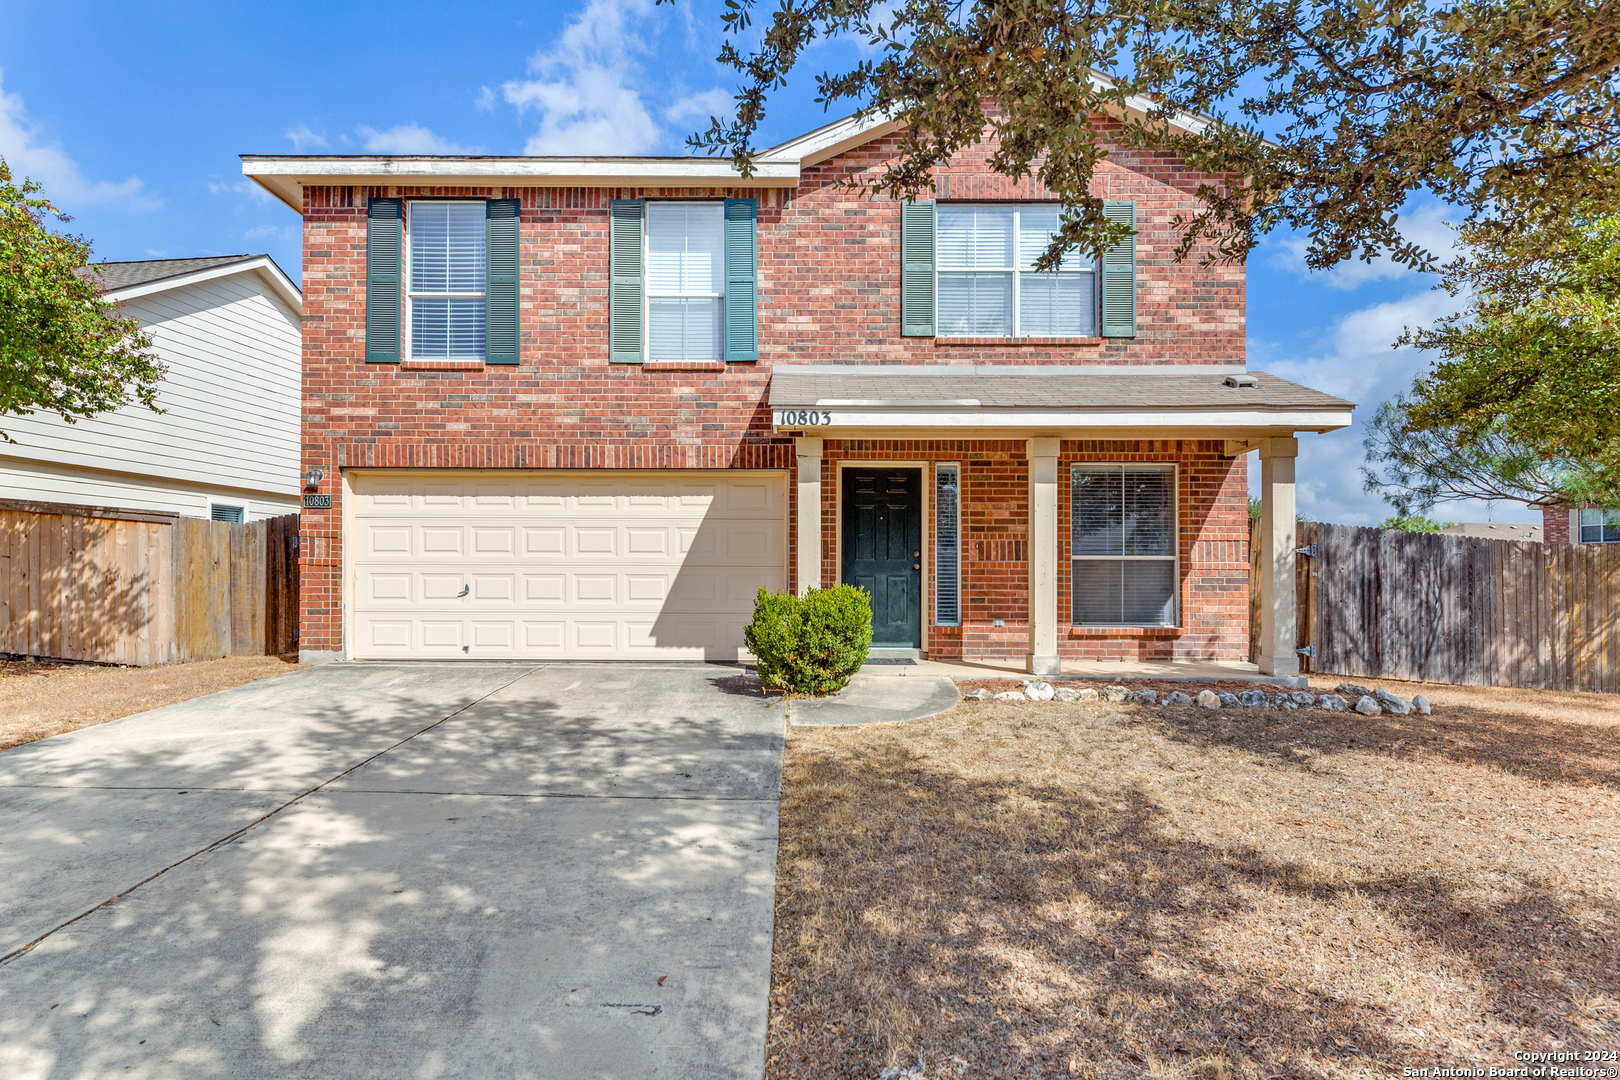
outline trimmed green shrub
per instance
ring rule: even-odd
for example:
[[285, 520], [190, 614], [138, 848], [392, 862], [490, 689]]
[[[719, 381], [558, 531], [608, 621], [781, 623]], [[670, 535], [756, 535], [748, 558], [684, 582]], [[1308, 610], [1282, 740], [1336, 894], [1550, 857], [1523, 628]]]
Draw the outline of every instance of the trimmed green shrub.
[[757, 658], [761, 683], [768, 688], [809, 696], [822, 696], [842, 689], [867, 658], [872, 638], [872, 611], [866, 591], [846, 584], [827, 590], [810, 590], [803, 599], [787, 593], [772, 593], [763, 588], [758, 591], [753, 619], [743, 632], [748, 647]]

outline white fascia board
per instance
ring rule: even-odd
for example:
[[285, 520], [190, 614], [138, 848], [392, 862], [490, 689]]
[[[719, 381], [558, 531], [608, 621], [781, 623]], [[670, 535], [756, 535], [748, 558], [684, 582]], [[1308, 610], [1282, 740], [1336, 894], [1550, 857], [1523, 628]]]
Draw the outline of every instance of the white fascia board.
[[268, 255], [240, 261], [204, 268], [184, 274], [106, 291], [103, 298], [113, 302], [120, 302], [168, 291], [206, 281], [248, 272], [256, 272], [286, 304], [301, 315], [302, 303], [301, 292]]
[[972, 429], [979, 432], [997, 429], [1121, 429], [1165, 431], [1194, 428], [1203, 431], [1244, 431], [1282, 429], [1324, 432], [1349, 427], [1352, 418], [1350, 410], [1110, 410], [980, 409], [969, 411], [880, 409], [838, 409], [776, 408], [772, 411], [773, 427], [820, 434], [831, 429]]
[[585, 186], [596, 187], [796, 187], [799, 181], [798, 162], [761, 162], [751, 177], [745, 179], [726, 158], [537, 158], [515, 157], [276, 157], [243, 155], [243, 173], [288, 205], [302, 211], [302, 188], [307, 185], [527, 187]]

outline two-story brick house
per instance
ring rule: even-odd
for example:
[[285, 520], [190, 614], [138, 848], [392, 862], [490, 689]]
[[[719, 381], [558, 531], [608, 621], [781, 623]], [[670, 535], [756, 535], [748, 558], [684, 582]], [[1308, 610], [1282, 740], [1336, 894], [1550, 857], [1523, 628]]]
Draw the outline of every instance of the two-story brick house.
[[745, 180], [722, 158], [244, 157], [244, 172], [304, 215], [304, 469], [321, 471], [304, 514], [302, 651], [310, 658], [737, 659], [756, 589], [858, 583], [872, 590], [876, 645], [941, 658], [1022, 657], [1031, 672], [1056, 673], [1063, 658], [1243, 658], [1248, 654], [1247, 450], [1260, 449], [1268, 520], [1262, 670], [1294, 675], [1292, 531], [1295, 435], [1348, 425], [1351, 404], [1245, 368], [1243, 269], [1174, 261], [1175, 216], [1193, 206], [1200, 179], [1171, 158], [1117, 150], [1100, 167], [1095, 191], [1136, 234], [1098, 264], [1073, 257], [1053, 274], [1029, 270], [1057, 223], [1057, 206], [1036, 183], [998, 177], [976, 152], [937, 172], [933, 199], [907, 203], [861, 193], [844, 182], [878, 172], [896, 151], [894, 123], [842, 120], [765, 153]]

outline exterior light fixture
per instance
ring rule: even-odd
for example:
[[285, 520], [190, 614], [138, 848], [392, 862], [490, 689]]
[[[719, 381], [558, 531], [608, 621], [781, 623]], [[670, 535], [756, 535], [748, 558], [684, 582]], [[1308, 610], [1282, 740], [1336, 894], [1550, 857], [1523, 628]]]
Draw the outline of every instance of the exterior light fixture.
[[324, 470], [318, 467], [314, 467], [306, 471], [303, 476], [304, 486], [308, 489], [314, 489], [318, 487], [325, 474]]

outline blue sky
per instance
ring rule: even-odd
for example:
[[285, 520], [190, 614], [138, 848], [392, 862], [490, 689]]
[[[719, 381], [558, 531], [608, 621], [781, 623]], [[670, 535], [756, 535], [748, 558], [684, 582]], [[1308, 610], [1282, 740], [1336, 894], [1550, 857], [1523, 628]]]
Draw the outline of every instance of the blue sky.
[[[651, 0], [590, 0], [586, 3], [332, 5], [96, 4], [10, 0], [0, 52], [0, 152], [16, 172], [41, 180], [102, 257], [116, 260], [267, 251], [295, 278], [299, 275], [298, 218], [241, 177], [238, 153], [683, 153], [683, 138], [729, 102], [734, 80], [712, 60], [720, 35], [717, 1], [654, 6]], [[1384, 263], [1346, 265], [1324, 274], [1306, 272], [1297, 238], [1276, 236], [1249, 260], [1249, 364], [1362, 403], [1358, 418], [1409, 383], [1422, 357], [1388, 347], [1403, 327], [1433, 319], [1453, 303], [1426, 278]], [[1389, 513], [1381, 501], [1360, 491], [1360, 423], [1345, 432], [1302, 438], [1299, 499], [1302, 510], [1319, 520], [1371, 525]], [[761, 141], [778, 142], [826, 122], [808, 74], [778, 95]], [[1411, 236], [1443, 250], [1449, 238], [1442, 207], [1419, 203], [1407, 217]], [[1452, 520], [1539, 520], [1539, 515], [1515, 504], [1459, 504], [1438, 512]], [[856, 55], [853, 46], [832, 44], [814, 50], [811, 63], [835, 67]]]

